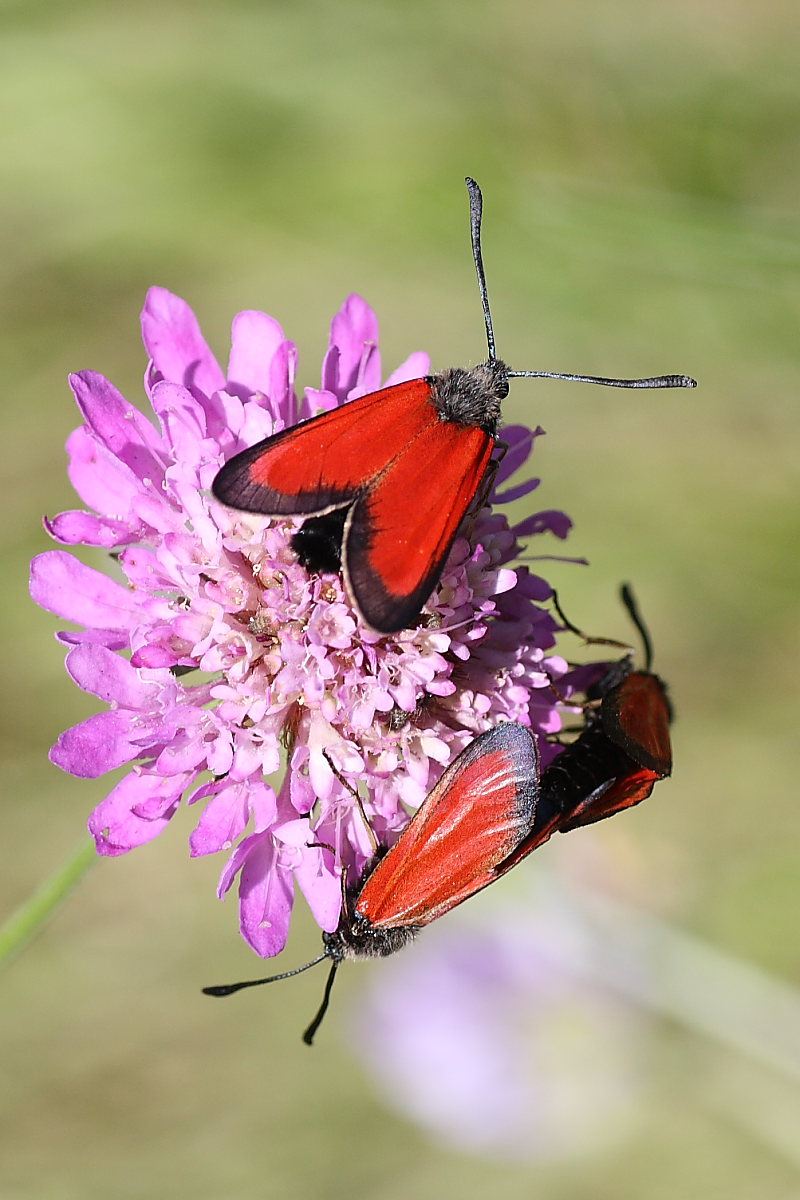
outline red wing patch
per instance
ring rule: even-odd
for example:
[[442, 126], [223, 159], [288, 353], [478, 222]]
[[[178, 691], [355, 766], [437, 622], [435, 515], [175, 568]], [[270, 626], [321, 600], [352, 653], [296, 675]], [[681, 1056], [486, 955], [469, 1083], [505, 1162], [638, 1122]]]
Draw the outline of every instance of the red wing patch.
[[566, 832], [577, 827], [591, 824], [614, 815], [623, 810], [634, 806], [649, 797], [655, 784], [662, 776], [646, 767], [623, 776], [600, 788], [562, 818], [559, 824], [560, 832]]
[[532, 824], [538, 797], [539, 752], [528, 730], [514, 723], [503, 723], [475, 739], [446, 770], [393, 847], [368, 877], [355, 905], [356, 914], [367, 918], [374, 927], [425, 926], [498, 878], [498, 869]]
[[395, 458], [355, 503], [345, 527], [343, 560], [349, 589], [368, 623], [385, 633], [406, 627], [418, 614], [434, 588], [464, 516], [481, 484], [495, 441], [478, 427], [465, 427], [441, 420], [421, 431], [412, 446]]
[[431, 401], [431, 388], [425, 379], [417, 379], [373, 392], [280, 432], [233, 457], [220, 471], [213, 482], [214, 497], [231, 507], [268, 516], [313, 516], [350, 503], [395, 459], [413, 446], [420, 434], [441, 421]]
[[658, 676], [640, 671], [632, 673], [604, 699], [601, 711], [603, 727], [609, 738], [624, 750], [633, 762], [656, 773], [657, 777], [662, 778], [672, 773], [672, 757], [669, 727], [671, 712], [665, 688]]
[[533, 826], [525, 836], [498, 867], [497, 874], [499, 876], [504, 874], [524, 859], [533, 851], [547, 842], [554, 833], [558, 832], [561, 828], [559, 816], [551, 813], [549, 818], [544, 824], [534, 819]]

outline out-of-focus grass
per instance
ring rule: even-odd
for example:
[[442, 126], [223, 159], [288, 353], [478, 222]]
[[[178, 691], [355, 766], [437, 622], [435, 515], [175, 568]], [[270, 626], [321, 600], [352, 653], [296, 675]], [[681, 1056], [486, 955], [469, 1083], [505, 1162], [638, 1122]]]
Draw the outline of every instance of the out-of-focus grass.
[[[577, 524], [567, 552], [589, 555], [594, 565], [551, 572], [576, 622], [627, 637], [614, 592], [621, 578], [636, 583], [677, 708], [675, 776], [644, 809], [585, 837], [635, 839], [651, 887], [679, 923], [795, 982], [800, 981], [796, 722], [798, 485], [798, 143], [797, 20], [794, 5], [610, 3], [538, 6], [515, 0], [412, 3], [166, 4], [6, 3], [0, 13], [2, 338], [5, 366], [2, 574], [5, 581], [4, 904], [11, 908], [74, 848], [87, 812], [109, 785], [64, 778], [45, 759], [58, 730], [93, 710], [64, 678], [50, 618], [32, 609], [25, 592], [26, 559], [48, 545], [38, 515], [72, 506], [62, 444], [76, 420], [64, 376], [85, 366], [104, 371], [133, 399], [145, 366], [135, 324], [146, 286], [157, 281], [188, 297], [223, 357], [232, 313], [259, 306], [276, 315], [301, 348], [301, 382], [315, 384], [328, 320], [348, 291], [360, 290], [380, 312], [386, 364], [426, 347], [437, 366], [479, 359], [483, 335], [468, 250], [464, 173], [478, 177], [486, 194], [485, 252], [500, 352], [516, 366], [627, 374], [688, 370], [702, 381], [697, 392], [629, 394], [519, 381], [505, 411], [544, 424], [550, 435], [536, 448], [542, 506], [567, 506]], [[636, 1139], [588, 1161], [530, 1169], [478, 1163], [445, 1153], [383, 1110], [335, 1037], [358, 986], [358, 971], [345, 973], [326, 1035], [310, 1054], [297, 1037], [318, 996], [312, 977], [219, 1008], [198, 995], [200, 984], [248, 974], [260, 965], [236, 942], [234, 907], [213, 901], [217, 863], [185, 861], [186, 822], [129, 859], [99, 865], [57, 920], [4, 977], [3, 1194], [17, 1198], [370, 1194], [564, 1197], [787, 1196], [796, 1168], [768, 1118], [718, 1103], [710, 1080], [736, 1078], [739, 1095], [773, 1085], [681, 1031], [664, 1031]], [[308, 919], [285, 957], [299, 962], [316, 944]]]

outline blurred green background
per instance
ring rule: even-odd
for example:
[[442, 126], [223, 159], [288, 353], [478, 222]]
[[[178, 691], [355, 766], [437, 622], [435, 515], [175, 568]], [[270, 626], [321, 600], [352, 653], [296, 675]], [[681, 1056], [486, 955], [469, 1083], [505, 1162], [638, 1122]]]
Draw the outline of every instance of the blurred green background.
[[[552, 570], [573, 620], [592, 631], [629, 636], [615, 596], [620, 579], [634, 580], [676, 703], [675, 776], [639, 811], [559, 846], [562, 859], [585, 837], [636, 862], [626, 899], [792, 986], [800, 986], [797, 780], [798, 379], [800, 131], [797, 6], [785, 0], [728, 3], [477, 0], [106, 4], [25, 2], [0, 6], [0, 235], [3, 255], [5, 680], [2, 908], [11, 910], [81, 842], [86, 815], [111, 784], [68, 779], [46, 762], [51, 742], [95, 707], [66, 680], [52, 620], [27, 600], [26, 560], [49, 545], [38, 518], [73, 506], [62, 443], [77, 421], [65, 375], [93, 367], [138, 400], [145, 361], [136, 325], [146, 286], [157, 282], [187, 297], [224, 362], [233, 312], [255, 306], [275, 314], [301, 349], [300, 384], [317, 384], [329, 319], [349, 291], [360, 291], [378, 310], [387, 370], [416, 348], [430, 350], [435, 367], [478, 361], [485, 345], [468, 244], [464, 174], [474, 174], [486, 193], [484, 249], [500, 353], [516, 367], [633, 375], [685, 370], [701, 380], [697, 392], [626, 393], [519, 380], [505, 415], [544, 424], [549, 436], [536, 446], [541, 507], [566, 507], [576, 522], [566, 553], [591, 557], [593, 567]], [[234, 903], [213, 899], [219, 862], [187, 860], [188, 821], [128, 858], [99, 864], [50, 926], [4, 974], [0, 1196], [10, 1198], [434, 1196], [783, 1198], [799, 1194], [800, 1054], [791, 992], [783, 1021], [766, 1008], [763, 1027], [785, 1051], [782, 1074], [668, 1019], [658, 1027], [639, 1118], [627, 1137], [575, 1159], [522, 1165], [459, 1156], [386, 1109], [342, 1035], [364, 975], [345, 971], [327, 1028], [311, 1053], [298, 1040], [322, 986], [317, 974], [220, 1007], [199, 996], [199, 985], [258, 973], [259, 962], [237, 938]], [[301, 916], [283, 963], [294, 965], [317, 951], [311, 921]]]

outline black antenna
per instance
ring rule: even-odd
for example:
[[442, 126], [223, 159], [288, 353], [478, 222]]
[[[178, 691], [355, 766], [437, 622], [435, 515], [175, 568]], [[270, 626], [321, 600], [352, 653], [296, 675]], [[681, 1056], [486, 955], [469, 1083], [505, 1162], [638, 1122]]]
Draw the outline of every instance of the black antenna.
[[548, 378], [596, 384], [607, 386], [626, 388], [673, 388], [684, 387], [693, 388], [697, 386], [697, 381], [691, 377], [684, 375], [668, 375], [638, 379], [609, 378], [569, 373], [561, 373], [545, 371], [517, 371], [509, 370], [507, 374], [509, 378], [523, 377]]
[[557, 591], [553, 587], [551, 598], [552, 603], [565, 628], [581, 638], [586, 645], [605, 645], [626, 650], [631, 654], [631, 649], [628, 644], [615, 639], [588, 635], [582, 630], [571, 622], [561, 606]]
[[[489, 361], [495, 361], [497, 356], [481, 249], [481, 228], [483, 203], [481, 189], [474, 179], [466, 176], [466, 185], [469, 192], [471, 241], [486, 329]], [[523, 377], [556, 379], [625, 388], [656, 388], [697, 387], [697, 382], [690, 376], [673, 374], [639, 379], [620, 379], [578, 374], [546, 371], [520, 371], [506, 370], [507, 378], [519, 378]]]
[[481, 250], [481, 229], [483, 201], [480, 187], [474, 179], [467, 176], [465, 180], [469, 195], [471, 238], [473, 255], [477, 276], [486, 329], [488, 348], [488, 358], [490, 362], [496, 360], [495, 343]]
[[259, 986], [292, 977], [322, 962], [330, 956], [326, 953], [323, 954], [306, 964], [293, 970], [265, 978], [240, 982], [234, 984], [209, 986], [202, 989], [203, 994], [218, 997], [225, 997], [244, 989]]
[[648, 630], [639, 612], [632, 589], [629, 584], [623, 584], [620, 590], [620, 596], [625, 607], [642, 640], [645, 657], [645, 670], [650, 673], [653, 657], [653, 648]]
[[326, 984], [321, 1005], [315, 1017], [303, 1034], [303, 1042], [309, 1046], [313, 1044], [314, 1037], [328, 1009], [330, 997], [334, 981], [339, 965], [340, 960], [334, 959], [332, 963], [331, 968]]
[[[226, 997], [241, 990], [290, 978], [332, 957], [331, 953], [326, 952], [313, 960], [293, 970], [262, 979], [244, 981], [232, 984], [209, 986], [202, 989], [204, 994], [216, 997]], [[341, 959], [334, 957], [325, 987], [321, 1004], [317, 1014], [303, 1034], [304, 1044], [311, 1045], [327, 1011], [334, 981]]]

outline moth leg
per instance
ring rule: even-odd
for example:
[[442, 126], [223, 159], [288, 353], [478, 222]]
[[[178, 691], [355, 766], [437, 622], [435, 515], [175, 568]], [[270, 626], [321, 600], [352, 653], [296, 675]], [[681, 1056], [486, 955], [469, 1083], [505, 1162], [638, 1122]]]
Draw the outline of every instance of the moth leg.
[[364, 824], [372, 849], [373, 858], [378, 857], [380, 845], [365, 811], [362, 800], [358, 792], [342, 774], [333, 761], [327, 751], [323, 749], [323, 754], [333, 774], [353, 797]]

